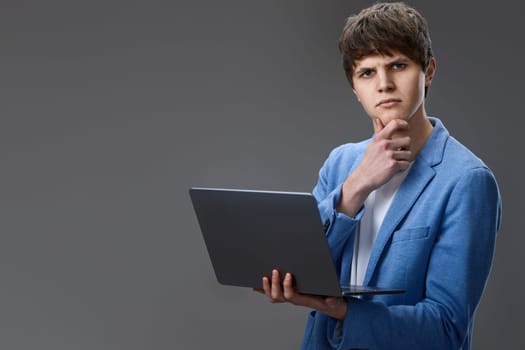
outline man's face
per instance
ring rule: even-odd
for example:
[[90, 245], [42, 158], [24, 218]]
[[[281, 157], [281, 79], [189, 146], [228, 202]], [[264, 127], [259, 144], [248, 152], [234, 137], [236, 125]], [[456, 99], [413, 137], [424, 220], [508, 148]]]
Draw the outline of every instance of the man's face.
[[374, 119], [379, 118], [384, 125], [394, 119], [410, 120], [412, 117], [424, 117], [424, 98], [425, 86], [430, 85], [435, 69], [435, 61], [432, 59], [425, 73], [419, 64], [401, 53], [393, 51], [392, 56], [380, 55], [371, 55], [357, 61], [352, 78], [354, 92], [369, 116]]

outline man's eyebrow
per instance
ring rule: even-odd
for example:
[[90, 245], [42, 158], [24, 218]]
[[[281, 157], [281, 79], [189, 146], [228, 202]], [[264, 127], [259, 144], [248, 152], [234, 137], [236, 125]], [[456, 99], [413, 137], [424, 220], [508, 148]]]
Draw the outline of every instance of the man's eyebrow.
[[359, 66], [361, 67], [356, 67], [354, 70], [354, 74], [358, 75], [367, 71], [374, 70], [374, 68], [370, 66]]
[[[389, 60], [383, 65], [388, 66], [389, 66], [396, 63], [407, 63], [411, 60], [409, 58], [403, 55], [396, 55], [394, 56], [389, 56]], [[359, 75], [359, 74], [369, 70], [373, 70], [375, 68], [368, 66], [366, 66], [362, 65], [364, 66], [358, 66], [354, 69], [354, 73], [355, 75]]]
[[404, 56], [393, 56], [391, 60], [389, 60], [387, 64], [391, 64], [399, 62], [405, 63], [409, 61], [409, 58], [408, 58]]
[[366, 71], [370, 70], [373, 68], [363, 67], [365, 66], [357, 68], [354, 71], [355, 74], [359, 74]]

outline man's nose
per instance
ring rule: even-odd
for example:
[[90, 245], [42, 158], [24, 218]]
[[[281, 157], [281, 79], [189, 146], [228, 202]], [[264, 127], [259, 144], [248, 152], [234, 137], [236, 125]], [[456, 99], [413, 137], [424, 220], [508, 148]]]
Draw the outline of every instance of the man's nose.
[[394, 89], [394, 84], [391, 76], [388, 71], [383, 70], [379, 70], [377, 74], [377, 88], [379, 92], [383, 92], [390, 91]]

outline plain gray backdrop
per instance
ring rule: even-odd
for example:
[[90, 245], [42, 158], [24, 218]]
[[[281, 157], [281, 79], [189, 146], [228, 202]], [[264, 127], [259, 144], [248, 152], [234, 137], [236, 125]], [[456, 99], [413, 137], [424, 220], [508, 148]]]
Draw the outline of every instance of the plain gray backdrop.
[[[1, 63], [0, 192], [0, 349], [31, 349], [296, 349], [300, 344], [307, 310], [285, 305], [272, 305], [248, 289], [220, 286], [216, 281], [187, 192], [190, 186], [241, 187], [280, 190], [310, 191], [315, 183], [318, 170], [330, 150], [341, 143], [370, 137], [372, 126], [351, 92], [342, 70], [336, 43], [346, 17], [372, 3], [368, 1], [206, 1], [71, 1], [3, 0], [0, 12]], [[504, 212], [493, 269], [475, 321], [474, 349], [525, 348], [522, 331], [524, 276], [522, 246], [525, 240], [518, 222], [523, 212], [523, 139], [524, 50], [521, 2], [508, 0], [484, 2], [470, 1], [411, 1], [428, 19], [439, 68], [426, 103], [429, 114], [442, 118], [450, 132], [492, 167], [502, 192]]]

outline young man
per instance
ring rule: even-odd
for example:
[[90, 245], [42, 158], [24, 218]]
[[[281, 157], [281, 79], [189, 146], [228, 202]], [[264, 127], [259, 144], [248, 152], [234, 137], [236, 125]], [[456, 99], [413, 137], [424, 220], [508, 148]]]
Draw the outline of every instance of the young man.
[[501, 212], [500, 195], [494, 176], [484, 163], [450, 135], [440, 120], [427, 116], [424, 101], [436, 69], [426, 22], [418, 11], [402, 3], [381, 3], [366, 9], [348, 19], [339, 42], [346, 74], [356, 96], [371, 119], [374, 129], [374, 138], [358, 143], [345, 144], [333, 150], [320, 171], [320, 176], [313, 193], [317, 200], [323, 222], [327, 223], [327, 238], [342, 284], [359, 284], [404, 289], [404, 294], [378, 295], [355, 298], [322, 297], [297, 293], [292, 286], [293, 275], [286, 273], [283, 284], [276, 269], [270, 277], [264, 277], [262, 290], [272, 302], [287, 302], [316, 309], [309, 314], [302, 349], [470, 349], [473, 319], [490, 271]]

